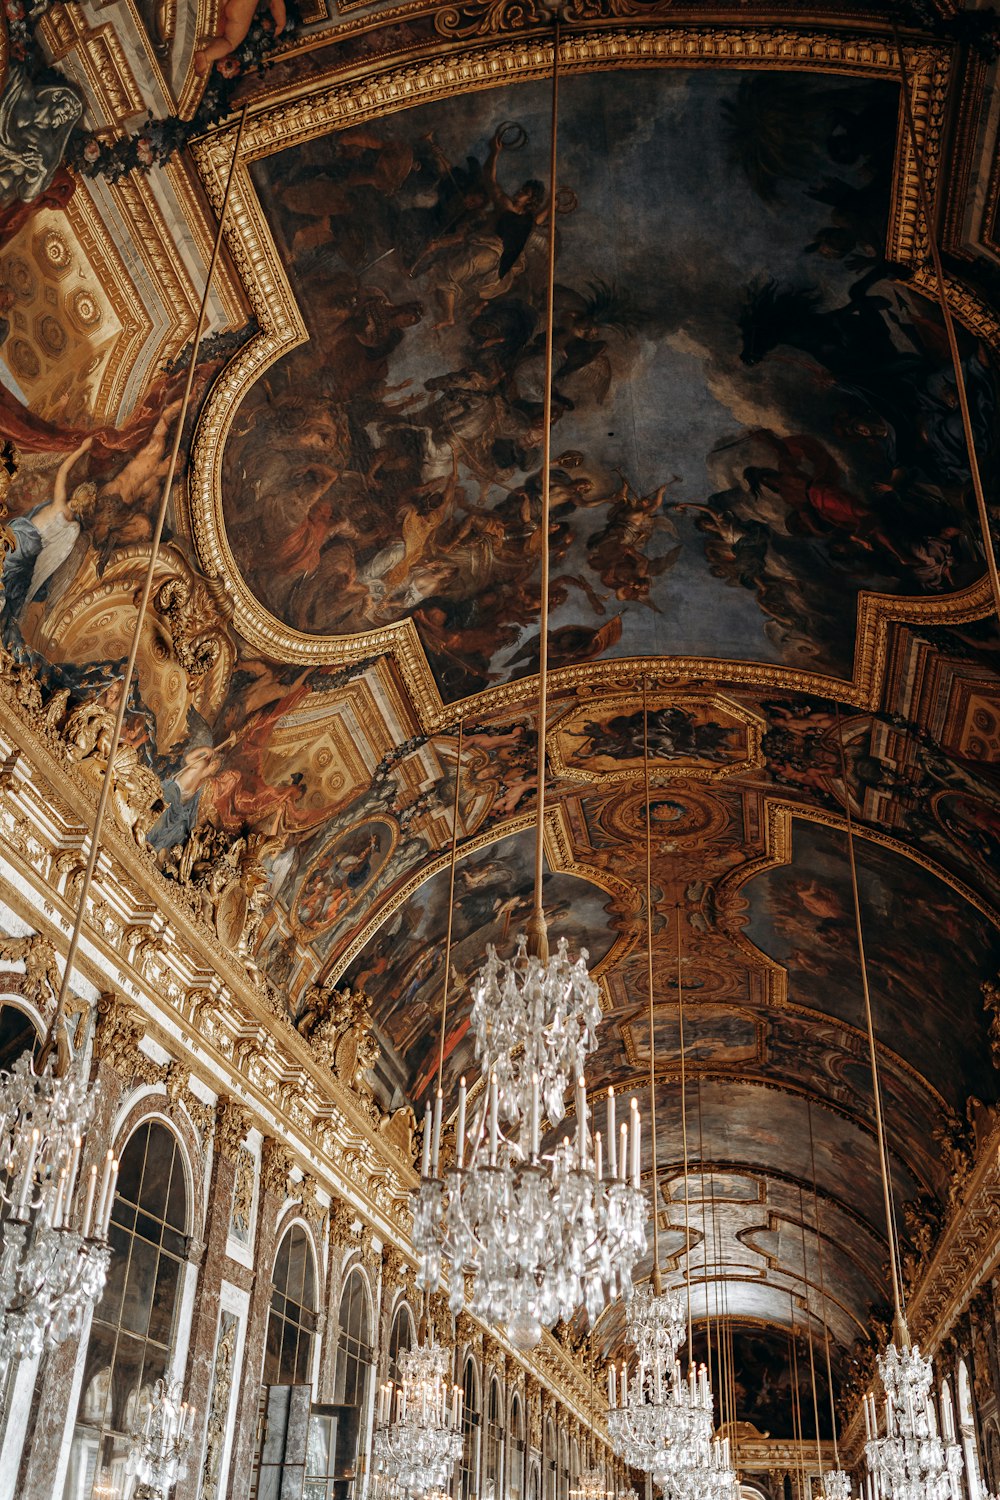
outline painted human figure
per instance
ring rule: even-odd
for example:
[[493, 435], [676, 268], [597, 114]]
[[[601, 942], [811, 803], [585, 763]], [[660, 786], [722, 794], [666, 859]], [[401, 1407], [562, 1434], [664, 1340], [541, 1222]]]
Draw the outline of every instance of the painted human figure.
[[[258, 0], [226, 0], [219, 18], [220, 32], [195, 54], [194, 64], [196, 73], [202, 77], [209, 72], [213, 63], [229, 55], [242, 43], [248, 33], [258, 6]], [[268, 8], [274, 21], [274, 35], [281, 35], [287, 20], [285, 0], [268, 0]]]
[[92, 509], [97, 491], [96, 484], [88, 481], [68, 491], [68, 477], [75, 463], [90, 448], [92, 439], [88, 436], [61, 464], [56, 475], [52, 499], [36, 506], [26, 514], [7, 523], [16, 545], [5, 557], [2, 572], [4, 595], [3, 615], [6, 621], [19, 618], [26, 606], [41, 593], [50, 577], [69, 556], [81, 531], [81, 521], [86, 520]]

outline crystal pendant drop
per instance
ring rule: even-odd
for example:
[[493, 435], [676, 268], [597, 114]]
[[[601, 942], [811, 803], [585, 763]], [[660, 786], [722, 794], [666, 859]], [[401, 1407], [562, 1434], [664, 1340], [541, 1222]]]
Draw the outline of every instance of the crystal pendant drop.
[[80, 1180], [81, 1145], [93, 1111], [93, 1095], [76, 1060], [61, 1078], [52, 1052], [38, 1075], [34, 1072], [32, 1056], [25, 1052], [0, 1079], [0, 1300], [0, 1365], [13, 1358], [33, 1358], [81, 1330], [85, 1314], [103, 1292], [109, 1261], [107, 1236], [118, 1166], [109, 1153], [100, 1178], [96, 1167]]

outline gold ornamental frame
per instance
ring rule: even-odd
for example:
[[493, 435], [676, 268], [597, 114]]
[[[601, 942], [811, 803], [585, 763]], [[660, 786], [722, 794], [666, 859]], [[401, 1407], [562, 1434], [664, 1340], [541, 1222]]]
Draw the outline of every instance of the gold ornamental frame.
[[[478, 691], [460, 704], [443, 702], [412, 619], [339, 637], [306, 634], [282, 623], [259, 603], [240, 575], [225, 534], [221, 492], [222, 457], [228, 432], [244, 395], [269, 366], [308, 338], [306, 328], [249, 173], [254, 161], [346, 126], [385, 117], [415, 105], [548, 77], [552, 61], [551, 34], [539, 31], [470, 45], [453, 43], [402, 63], [399, 58], [270, 94], [248, 119], [234, 181], [226, 241], [260, 329], [222, 372], [207, 399], [195, 436], [184, 524], [191, 534], [201, 569], [231, 593], [235, 629], [261, 654], [301, 665], [344, 666], [381, 653], [398, 669], [422, 732], [433, 733], [463, 714], [492, 715], [522, 705], [534, 691], [534, 677], [524, 677]], [[567, 75], [619, 69], [787, 68], [895, 81], [899, 77], [894, 45], [885, 34], [846, 34], [813, 28], [714, 27], [653, 22], [640, 29], [632, 25], [571, 28], [560, 39], [561, 68]], [[925, 626], [968, 623], [991, 611], [986, 578], [947, 597], [900, 597], [863, 591], [858, 598], [852, 679], [782, 665], [704, 657], [621, 657], [553, 670], [553, 693], [584, 687], [612, 692], [628, 689], [645, 669], [664, 682], [730, 684], [829, 696], [858, 707], [874, 708], [885, 672], [890, 628], [894, 622]], [[939, 174], [946, 102], [954, 66], [950, 48], [921, 42], [905, 45], [917, 132], [932, 186]], [[924, 236], [918, 222], [915, 162], [906, 132], [899, 124], [887, 251], [891, 259], [916, 266], [913, 285], [924, 287]], [[193, 146], [197, 168], [213, 206], [219, 206], [236, 131], [231, 125]], [[949, 299], [960, 320], [1000, 350], [1000, 326], [986, 307], [965, 288], [950, 282]]]

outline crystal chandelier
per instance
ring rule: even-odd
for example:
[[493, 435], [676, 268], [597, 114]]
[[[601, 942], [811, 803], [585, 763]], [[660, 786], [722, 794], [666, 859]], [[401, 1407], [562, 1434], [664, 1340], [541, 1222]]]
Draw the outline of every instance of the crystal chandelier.
[[620, 1379], [614, 1364], [608, 1366], [608, 1430], [613, 1450], [633, 1468], [648, 1471], [673, 1438], [673, 1409], [670, 1403], [672, 1381], [676, 1373], [675, 1354], [684, 1334], [685, 1315], [682, 1297], [676, 1290], [658, 1291], [652, 1281], [637, 1289], [626, 1312], [626, 1336], [633, 1349], [634, 1364], [630, 1375], [627, 1361], [623, 1364]]
[[884, 1494], [888, 1500], [950, 1500], [963, 1462], [959, 1445], [945, 1442], [939, 1435], [931, 1391], [932, 1365], [906, 1337], [893, 1343], [878, 1357], [878, 1367], [885, 1393], [885, 1432], [881, 1436], [874, 1397], [870, 1392], [865, 1395], [866, 1457], [877, 1497]]
[[839, 1468], [822, 1473], [821, 1486], [823, 1500], [851, 1500], [851, 1480], [849, 1474]]
[[728, 1438], [711, 1436], [711, 1398], [709, 1394], [709, 1436], [700, 1431], [697, 1436], [689, 1436], [677, 1450], [668, 1450], [654, 1472], [654, 1480], [661, 1488], [664, 1500], [738, 1500], [740, 1489], [738, 1479], [732, 1467]]
[[109, 1260], [107, 1236], [118, 1166], [109, 1151], [100, 1180], [96, 1166], [81, 1180], [79, 1169], [82, 1139], [90, 1121], [94, 1101], [77, 1062], [61, 1077], [56, 1057], [51, 1050], [36, 1075], [30, 1053], [23, 1053], [0, 1078], [0, 1255], [0, 1365], [16, 1357], [31, 1359], [80, 1330], [86, 1310], [99, 1298], [105, 1283]]
[[[464, 1302], [463, 1272], [472, 1277], [471, 1310], [487, 1322], [503, 1324], [516, 1347], [529, 1348], [538, 1342], [543, 1327], [572, 1316], [582, 1304], [593, 1321], [602, 1311], [609, 1288], [630, 1295], [632, 1266], [645, 1248], [645, 1203], [639, 1184], [640, 1123], [634, 1100], [629, 1131], [623, 1123], [618, 1154], [612, 1154], [605, 1176], [602, 1137], [590, 1133], [585, 1083], [578, 1080], [576, 1139], [565, 1138], [546, 1156], [540, 1150], [541, 1086], [537, 1073], [532, 1080], [529, 1117], [517, 1113], [518, 1083], [509, 1084], [508, 1102], [514, 1117], [508, 1133], [500, 1129], [500, 1084], [492, 1071], [477, 1123], [466, 1137], [466, 1087], [460, 1085], [455, 1166], [438, 1176], [439, 1116], [426, 1119], [422, 1181], [415, 1200], [413, 1241], [419, 1255], [418, 1284], [430, 1290], [439, 1284], [443, 1252], [452, 1263], [451, 1306], [456, 1312]], [[571, 965], [563, 941], [548, 970], [568, 975], [583, 964]], [[609, 1114], [613, 1122], [614, 1095], [609, 1096]], [[529, 971], [540, 962], [528, 956]]]
[[570, 1488], [569, 1493], [570, 1500], [613, 1500], [613, 1492], [609, 1490], [607, 1479], [603, 1466], [594, 1464], [581, 1468], [575, 1485]]
[[385, 1381], [379, 1388], [373, 1443], [373, 1459], [376, 1475], [387, 1484], [392, 1494], [414, 1500], [429, 1500], [432, 1495], [449, 1492], [454, 1470], [463, 1452], [463, 1392], [449, 1381], [452, 1353], [433, 1338], [399, 1354], [400, 1382]]
[[132, 1447], [127, 1466], [128, 1472], [136, 1477], [138, 1481], [132, 1500], [164, 1500], [185, 1472], [185, 1461], [192, 1441], [194, 1418], [194, 1408], [181, 1400], [182, 1383], [157, 1379], [150, 1400], [145, 1407], [141, 1426], [136, 1426], [131, 1433]]

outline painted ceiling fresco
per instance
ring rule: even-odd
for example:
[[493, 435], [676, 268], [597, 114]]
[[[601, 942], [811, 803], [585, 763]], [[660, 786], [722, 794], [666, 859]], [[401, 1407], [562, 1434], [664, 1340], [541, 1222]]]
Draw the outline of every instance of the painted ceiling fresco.
[[[545, 893], [553, 932], [589, 949], [605, 1012], [589, 1081], [649, 1098], [643, 841], [651, 824], [661, 1268], [676, 1283], [690, 1267], [694, 1312], [737, 1320], [738, 1416], [788, 1436], [790, 1331], [831, 1334], [839, 1390], [887, 1293], [845, 828], [852, 814], [905, 1276], [917, 1282], [1000, 1096], [1000, 1028], [983, 987], [999, 973], [1000, 680], [955, 381], [915, 219], [893, 53], [880, 32], [863, 69], [805, 37], [799, 71], [775, 66], [774, 22], [755, 19], [763, 67], [722, 63], [710, 25], [684, 32], [695, 67], [666, 66], [679, 21], [636, 3], [576, 0], [570, 15], [598, 5], [606, 29], [566, 44], [556, 196], [552, 695], [549, 707]], [[530, 905], [536, 755], [544, 245], [549, 220], [547, 31], [492, 33], [484, 5], [399, 9], [299, 6], [278, 46], [266, 15], [204, 76], [194, 66], [216, 20], [205, 5], [167, 37], [118, 0], [99, 11], [129, 56], [136, 98], [116, 103], [100, 90], [95, 33], [77, 41], [67, 92], [0, 115], [11, 160], [39, 141], [42, 186], [33, 198], [0, 172], [0, 436], [9, 441], [0, 633], [10, 670], [38, 678], [50, 727], [76, 718], [81, 756], [90, 725], [114, 709], [177, 418], [190, 339], [240, 98], [249, 109], [234, 197], [125, 723], [128, 747], [158, 778], [147, 840], [150, 876], [203, 898], [221, 859], [252, 856], [261, 878], [256, 922], [231, 938], [275, 1023], [309, 1028], [317, 987], [353, 985], [368, 997], [379, 1054], [366, 1078], [380, 1107], [422, 1106], [432, 1076], [441, 1000], [453, 805], [458, 804], [453, 986], [446, 1021], [446, 1090], [474, 1067], [466, 984], [489, 943], [512, 944]], [[991, 126], [949, 45], [923, 36], [914, 47], [919, 129], [944, 207], [961, 361], [990, 511], [996, 506], [996, 225], [965, 210], [990, 201]], [[26, 99], [27, 58], [56, 55], [54, 6], [16, 21], [2, 100]], [[678, 999], [683, 997], [692, 1189], [684, 1228]], [[608, 47], [637, 32], [664, 65], [617, 69]], [[643, 682], [649, 701], [650, 807], [642, 794]], [[621, 1345], [621, 1315], [611, 1308], [598, 1329], [606, 1353]], [[481, 59], [495, 60], [502, 87], [482, 87]], [[939, 151], [942, 118], [955, 119], [954, 145]], [[41, 132], [60, 100], [67, 130]]]
[[[660, 72], [567, 78], [561, 94], [555, 349], [552, 661], [660, 654], [783, 662], [849, 676], [854, 658], [854, 605], [861, 591], [937, 596], [973, 583], [983, 566], [963, 498], [968, 472], [942, 329], [933, 308], [884, 257], [899, 102], [894, 86], [802, 75]], [[268, 611], [303, 633], [343, 636], [411, 618], [446, 700], [532, 671], [536, 665], [543, 352], [548, 87], [536, 84], [473, 95], [325, 137], [258, 162], [253, 176], [307, 325], [308, 341], [269, 369], [240, 406], [224, 453], [223, 498], [227, 537], [243, 577]], [[963, 365], [990, 480], [996, 386], [986, 347], [966, 342]]]

